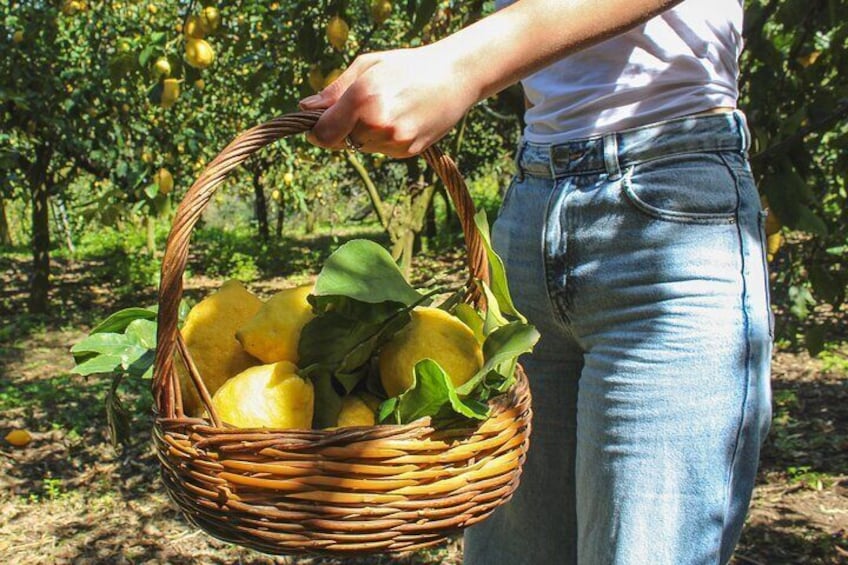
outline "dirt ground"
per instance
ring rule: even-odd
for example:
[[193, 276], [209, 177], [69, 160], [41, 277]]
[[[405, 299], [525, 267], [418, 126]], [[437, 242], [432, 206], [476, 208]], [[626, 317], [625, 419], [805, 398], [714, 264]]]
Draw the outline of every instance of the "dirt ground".
[[[105, 291], [102, 281], [84, 281], [85, 265], [64, 269], [54, 298], [63, 306], [49, 319], [32, 319], [22, 314], [23, 269], [6, 261], [0, 270], [4, 285], [0, 311], [0, 438], [14, 428], [26, 428], [35, 438], [26, 448], [15, 448], [0, 439], [0, 551], [4, 563], [162, 563], [327, 564], [356, 563], [455, 564], [461, 562], [461, 540], [454, 538], [441, 547], [412, 554], [343, 561], [316, 557], [271, 557], [221, 542], [191, 527], [170, 503], [159, 480], [157, 462], [151, 450], [148, 383], [131, 383], [126, 399], [136, 416], [132, 425], [136, 440], [119, 454], [109, 444], [102, 402], [110, 382], [106, 376], [86, 379], [69, 374], [74, 362], [67, 350], [105, 313], [127, 305]], [[844, 352], [815, 360], [802, 353], [777, 350], [774, 360], [774, 423], [763, 456], [758, 483], [746, 527], [733, 561], [734, 565], [827, 564], [848, 563], [848, 360]], [[287, 280], [268, 280], [259, 291], [265, 292], [287, 284]], [[197, 280], [190, 291], [200, 293], [211, 281]], [[152, 292], [125, 299], [135, 301], [152, 301]]]

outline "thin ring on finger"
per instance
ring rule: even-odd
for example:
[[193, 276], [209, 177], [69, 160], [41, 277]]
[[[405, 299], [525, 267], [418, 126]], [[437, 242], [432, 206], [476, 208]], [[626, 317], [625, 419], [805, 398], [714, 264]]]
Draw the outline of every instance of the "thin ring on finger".
[[358, 152], [364, 144], [355, 142], [350, 135], [349, 135], [344, 138], [346, 148], [354, 152]]

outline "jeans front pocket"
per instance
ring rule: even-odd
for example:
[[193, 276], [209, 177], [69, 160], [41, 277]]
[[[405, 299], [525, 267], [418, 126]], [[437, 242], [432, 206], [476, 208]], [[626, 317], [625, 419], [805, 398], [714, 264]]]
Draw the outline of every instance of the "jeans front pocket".
[[638, 210], [654, 219], [675, 222], [697, 224], [711, 224], [734, 223], [739, 204], [736, 178], [724, 159], [717, 153], [686, 153], [672, 155], [633, 165], [625, 173], [622, 184], [622, 190], [628, 201]]

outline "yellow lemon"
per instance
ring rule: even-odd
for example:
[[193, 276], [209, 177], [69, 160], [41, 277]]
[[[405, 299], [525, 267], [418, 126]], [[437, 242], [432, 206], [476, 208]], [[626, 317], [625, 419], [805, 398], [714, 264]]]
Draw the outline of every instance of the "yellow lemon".
[[173, 176], [167, 168], [160, 168], [155, 175], [155, 182], [157, 185], [160, 193], [166, 195], [172, 191], [174, 184]]
[[308, 74], [308, 82], [313, 89], [313, 90], [318, 91], [322, 90], [324, 86], [324, 76], [319, 66], [315, 65], [316, 66], [311, 67]]
[[23, 42], [24, 40], [24, 32], [21, 30], [16, 30], [13, 35], [13, 43], [15, 44], [19, 44]]
[[370, 6], [371, 17], [377, 25], [380, 25], [386, 21], [391, 14], [393, 6], [389, 0], [372, 0]]
[[297, 367], [291, 363], [283, 361], [277, 363], [255, 366], [247, 369], [224, 383], [213, 396], [212, 403], [222, 421], [234, 426], [244, 428], [261, 427], [291, 429], [311, 429], [314, 407], [314, 391], [312, 382], [297, 375]]
[[154, 75], [157, 77], [166, 77], [170, 76], [171, 72], [171, 65], [166, 57], [161, 57], [156, 60], [153, 69]]
[[340, 51], [343, 50], [347, 42], [349, 35], [349, 27], [346, 21], [337, 15], [331, 18], [328, 23], [326, 29], [326, 35], [329, 42], [334, 48]]
[[5, 440], [9, 443], [15, 447], [24, 447], [32, 441], [32, 437], [30, 433], [26, 430], [20, 429], [10, 431], [5, 437]]
[[365, 400], [356, 394], [343, 397], [341, 403], [341, 408], [338, 416], [337, 423], [337, 427], [360, 426], [373, 426], [376, 422], [375, 410], [371, 408]]
[[302, 327], [314, 317], [311, 306], [306, 298], [312, 290], [312, 284], [280, 291], [263, 304], [254, 316], [240, 327], [236, 333], [236, 338], [241, 344], [244, 350], [265, 363], [272, 363], [285, 360], [294, 363], [298, 362], [298, 345]]
[[[249, 367], [259, 364], [258, 360], [246, 353], [235, 337], [236, 330], [255, 315], [262, 305], [261, 300], [250, 292], [238, 281], [232, 280], [224, 283], [219, 290], [213, 293], [194, 306], [188, 314], [182, 329], [182, 335], [201, 376], [210, 394], [214, 394], [225, 381]], [[198, 415], [201, 404], [193, 383], [184, 369], [180, 373], [183, 404], [187, 414]], [[176, 366], [181, 367], [179, 361]]]
[[214, 32], [220, 25], [221, 19], [219, 9], [213, 6], [208, 6], [202, 9], [200, 16], [200, 20], [206, 32], [209, 33]]
[[186, 38], [202, 39], [205, 37], [206, 31], [200, 17], [196, 15], [190, 15], [186, 20], [183, 30]]
[[180, 84], [178, 79], [168, 78], [163, 81], [163, 87], [160, 103], [163, 108], [169, 108], [173, 106], [180, 94]]
[[413, 382], [415, 365], [421, 360], [429, 358], [437, 362], [448, 375], [455, 386], [460, 386], [469, 380], [483, 365], [483, 355], [481, 347], [472, 330], [464, 323], [441, 309], [429, 307], [417, 307], [411, 313], [412, 320], [392, 338], [380, 351], [378, 359], [380, 378], [384, 388], [390, 397], [397, 396], [409, 388]]
[[288, 186], [289, 186], [293, 183], [294, 177], [293, 173], [289, 172], [286, 172], [283, 177], [284, 183]]
[[74, 15], [81, 10], [82, 6], [78, 1], [72, 0], [64, 2], [61, 9], [63, 14], [67, 16], [71, 16]]
[[204, 79], [197, 79], [194, 83], [194, 85], [197, 89], [202, 90], [205, 88], [205, 83]]
[[784, 243], [784, 238], [781, 232], [779, 231], [767, 236], [767, 259], [770, 263], [782, 247]]
[[186, 40], [185, 53], [185, 58], [187, 63], [191, 66], [198, 69], [204, 69], [211, 65], [215, 59], [215, 53], [211, 45], [204, 39], [189, 38]]

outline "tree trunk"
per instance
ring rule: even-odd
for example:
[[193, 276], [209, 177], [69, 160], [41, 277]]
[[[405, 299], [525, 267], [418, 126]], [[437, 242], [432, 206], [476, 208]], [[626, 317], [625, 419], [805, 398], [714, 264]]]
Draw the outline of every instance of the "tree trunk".
[[49, 305], [49, 284], [50, 266], [49, 194], [50, 186], [47, 172], [52, 155], [52, 149], [48, 146], [42, 146], [38, 148], [35, 162], [30, 168], [28, 174], [31, 191], [32, 207], [32, 242], [33, 264], [30, 284], [29, 311], [34, 314], [46, 313]]
[[0, 195], [0, 246], [6, 247], [10, 247], [13, 245], [13, 241], [11, 231], [8, 220], [5, 205], [5, 201]]
[[305, 212], [305, 233], [310, 235], [314, 233], [316, 224], [316, 214], [310, 209]]
[[269, 231], [267, 204], [261, 180], [262, 167], [256, 167], [253, 172], [253, 183], [255, 199], [255, 213], [258, 225], [259, 235], [263, 242], [267, 242], [270, 238]]
[[284, 193], [281, 193], [280, 199], [277, 203], [276, 217], [275, 234], [275, 238], [280, 241], [282, 234], [285, 216], [285, 198]]

